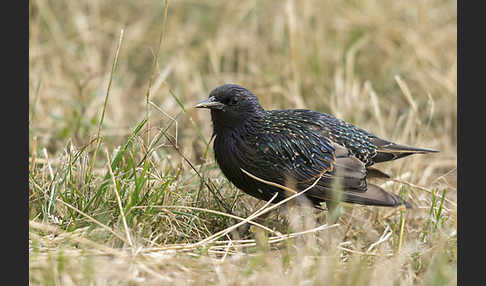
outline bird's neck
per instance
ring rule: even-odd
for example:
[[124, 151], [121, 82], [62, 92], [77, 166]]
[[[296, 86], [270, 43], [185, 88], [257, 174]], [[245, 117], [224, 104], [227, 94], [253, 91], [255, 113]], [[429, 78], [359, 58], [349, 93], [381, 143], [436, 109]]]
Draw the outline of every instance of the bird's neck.
[[213, 131], [215, 135], [221, 135], [228, 136], [232, 134], [236, 134], [243, 135], [248, 133], [254, 131], [262, 126], [263, 118], [263, 113], [252, 114], [246, 117], [238, 118], [232, 118], [224, 114], [218, 113], [213, 113], [212, 116], [213, 127]]
[[262, 128], [264, 120], [261, 116], [251, 116], [238, 124], [228, 126], [227, 124], [217, 125], [218, 121], [214, 122], [213, 132], [216, 137], [214, 143], [215, 151], [221, 161], [230, 160], [238, 160], [242, 158], [243, 153], [254, 152], [254, 145], [255, 135], [261, 133], [260, 129]]

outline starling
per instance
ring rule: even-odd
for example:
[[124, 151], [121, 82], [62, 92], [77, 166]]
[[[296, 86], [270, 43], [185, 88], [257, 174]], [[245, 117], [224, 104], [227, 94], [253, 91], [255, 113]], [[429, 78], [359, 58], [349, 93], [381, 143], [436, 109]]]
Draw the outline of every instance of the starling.
[[301, 191], [316, 184], [303, 194], [314, 206], [318, 207], [325, 201], [328, 207], [336, 203], [335, 198], [348, 203], [367, 205], [395, 207], [401, 205], [411, 208], [410, 204], [398, 196], [385, 191], [380, 187], [366, 181], [370, 177], [389, 177], [380, 171], [371, 167], [373, 164], [397, 159], [413, 154], [421, 154], [438, 151], [397, 144], [378, 137], [351, 124], [327, 114], [305, 109], [264, 110], [255, 95], [244, 87], [234, 84], [225, 84], [212, 90], [208, 98], [193, 107], [210, 109], [213, 128], [215, 158], [224, 175], [238, 188], [250, 195], [262, 200], [268, 201], [277, 193], [276, 198], [271, 202], [279, 202], [289, 195], [281, 188], [275, 185], [285, 186], [292, 182], [292, 190]]

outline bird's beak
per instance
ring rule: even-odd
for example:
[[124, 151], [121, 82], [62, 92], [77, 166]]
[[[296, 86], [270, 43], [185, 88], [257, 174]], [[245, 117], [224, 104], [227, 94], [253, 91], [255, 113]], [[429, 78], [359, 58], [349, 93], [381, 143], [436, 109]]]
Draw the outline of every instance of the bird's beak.
[[224, 104], [217, 101], [216, 100], [214, 97], [208, 97], [210, 98], [201, 101], [197, 103], [194, 107], [195, 108], [204, 108], [213, 109], [217, 109], [221, 110], [225, 106]]

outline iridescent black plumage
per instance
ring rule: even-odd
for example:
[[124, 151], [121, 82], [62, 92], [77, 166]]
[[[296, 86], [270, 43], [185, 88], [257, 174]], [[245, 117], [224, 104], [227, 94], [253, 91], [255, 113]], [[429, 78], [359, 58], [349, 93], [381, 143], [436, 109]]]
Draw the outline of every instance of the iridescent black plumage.
[[436, 151], [400, 145], [385, 140], [330, 115], [305, 109], [283, 110], [264, 110], [260, 105], [256, 96], [248, 90], [236, 84], [227, 84], [214, 89], [207, 100], [200, 102], [196, 107], [210, 109], [213, 127], [215, 157], [223, 173], [234, 185], [250, 195], [263, 200], [270, 200], [277, 191], [276, 203], [286, 197], [283, 190], [254, 179], [244, 173], [242, 169], [264, 180], [283, 185], [292, 182], [297, 191], [303, 190], [311, 185], [321, 176], [316, 186], [305, 193], [306, 197], [317, 206], [320, 202], [333, 200], [335, 188], [334, 182], [338, 177], [341, 191], [339, 198], [345, 202], [371, 205], [388, 206], [409, 205], [396, 195], [388, 193], [379, 187], [366, 181], [368, 175], [387, 176], [377, 170], [369, 167], [376, 163], [392, 160], [417, 153], [437, 152]]

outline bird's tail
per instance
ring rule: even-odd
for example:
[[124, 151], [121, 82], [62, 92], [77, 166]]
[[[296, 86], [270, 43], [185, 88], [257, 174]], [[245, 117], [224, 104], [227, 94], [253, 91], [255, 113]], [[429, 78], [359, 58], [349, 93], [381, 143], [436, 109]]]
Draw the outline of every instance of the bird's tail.
[[377, 155], [372, 159], [376, 163], [383, 162], [397, 159], [414, 154], [418, 154], [435, 153], [440, 151], [430, 149], [420, 148], [404, 145], [398, 144], [379, 138], [373, 138], [373, 142], [377, 147]]
[[404, 204], [408, 208], [412, 208], [411, 204], [407, 202], [397, 195], [387, 192], [380, 187], [376, 185], [368, 183], [367, 190], [364, 192], [346, 192], [342, 199], [344, 202], [361, 204], [364, 205], [385, 206], [390, 207], [396, 207]]

